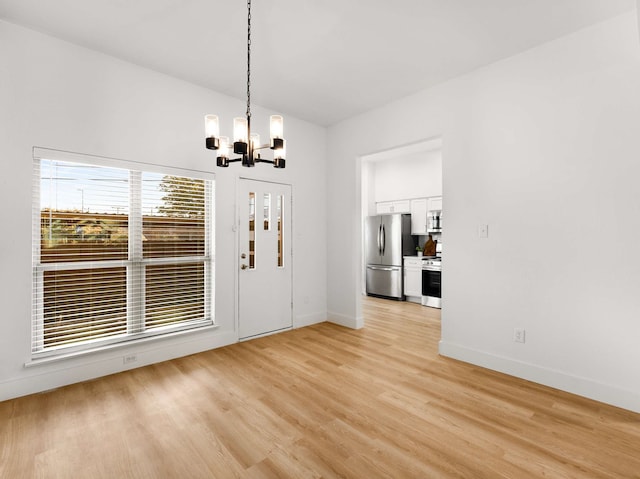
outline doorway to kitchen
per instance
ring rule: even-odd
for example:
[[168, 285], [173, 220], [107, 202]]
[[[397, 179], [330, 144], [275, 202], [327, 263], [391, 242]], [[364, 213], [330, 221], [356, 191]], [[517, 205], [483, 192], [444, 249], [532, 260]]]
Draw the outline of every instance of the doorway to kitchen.
[[250, 179], [239, 178], [238, 199], [239, 229], [238, 294], [239, 340], [247, 339], [291, 328], [293, 324], [292, 299], [292, 264], [291, 185]]
[[[431, 256], [440, 258], [443, 250], [443, 223], [442, 139], [438, 137], [360, 157], [361, 201], [361, 279], [360, 286], [362, 295], [367, 295], [367, 252], [371, 245], [367, 245], [366, 218], [400, 213], [411, 219], [410, 236], [411, 245], [409, 252], [403, 247], [402, 297], [393, 299], [402, 299], [432, 307], [441, 303], [423, 299], [423, 257]], [[425, 288], [430, 291], [434, 288]]]

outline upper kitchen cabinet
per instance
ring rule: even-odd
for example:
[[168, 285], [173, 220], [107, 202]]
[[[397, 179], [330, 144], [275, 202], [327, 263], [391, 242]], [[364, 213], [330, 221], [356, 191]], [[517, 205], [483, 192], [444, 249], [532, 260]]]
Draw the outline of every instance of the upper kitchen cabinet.
[[381, 214], [404, 213], [410, 213], [410, 200], [399, 200], [395, 201], [376, 202], [376, 214]]
[[410, 200], [411, 224], [411, 235], [427, 235], [428, 215], [427, 213], [428, 209], [428, 202], [427, 198], [419, 198]]
[[442, 195], [437, 197], [431, 197], [427, 199], [427, 233], [438, 233], [442, 231], [442, 212], [443, 206]]
[[435, 197], [412, 199], [410, 203], [411, 209], [411, 235], [424, 235], [441, 232], [442, 199], [442, 195]]
[[428, 198], [428, 210], [431, 211], [442, 211], [442, 196], [437, 196], [439, 197], [432, 197]]
[[[414, 213], [412, 230], [414, 235], [425, 235], [427, 220], [427, 198], [442, 197], [442, 141], [437, 138], [361, 157], [361, 179], [362, 209], [364, 216], [398, 213]], [[412, 204], [415, 199], [420, 202]], [[425, 220], [418, 220], [419, 216]]]

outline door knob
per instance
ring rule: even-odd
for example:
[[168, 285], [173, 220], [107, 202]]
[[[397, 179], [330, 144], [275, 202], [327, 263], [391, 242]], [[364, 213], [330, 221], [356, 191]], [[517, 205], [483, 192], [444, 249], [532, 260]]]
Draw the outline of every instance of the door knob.
[[245, 264], [242, 264], [241, 267], [242, 270], [244, 270], [248, 268], [249, 267]]

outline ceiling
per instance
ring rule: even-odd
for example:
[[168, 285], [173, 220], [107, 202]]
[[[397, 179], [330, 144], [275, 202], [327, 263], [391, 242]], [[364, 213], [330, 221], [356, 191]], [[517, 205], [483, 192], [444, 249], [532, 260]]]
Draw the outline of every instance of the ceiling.
[[[636, 0], [254, 0], [252, 7], [252, 103], [326, 126], [455, 77], [592, 24], [635, 9]], [[184, 80], [239, 98], [246, 96], [246, 2], [239, 0], [0, 0], [0, 18], [4, 19]]]

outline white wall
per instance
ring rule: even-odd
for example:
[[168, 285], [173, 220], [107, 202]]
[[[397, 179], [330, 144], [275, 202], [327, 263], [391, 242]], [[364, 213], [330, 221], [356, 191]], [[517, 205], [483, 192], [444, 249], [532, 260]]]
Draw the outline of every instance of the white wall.
[[[360, 252], [359, 207], [359, 157], [439, 135], [443, 138], [443, 194], [448, 202], [440, 353], [640, 412], [640, 303], [637, 291], [640, 284], [640, 206], [637, 183], [640, 176], [640, 138], [638, 128], [640, 113], [640, 51], [636, 13], [630, 13], [549, 43], [447, 83], [334, 126], [328, 132], [333, 154], [329, 159], [328, 180], [336, 194], [329, 197], [329, 230], [345, 232], [339, 239], [329, 236], [329, 314], [346, 324], [359, 325], [362, 321], [359, 299]], [[513, 328], [526, 328], [526, 344], [513, 342]], [[476, 231], [480, 223], [489, 223], [489, 239], [480, 240]], [[373, 130], [390, 132], [385, 137], [371, 134]]]
[[375, 184], [374, 189], [376, 202], [415, 198], [442, 195], [442, 157], [441, 150], [416, 153], [395, 158], [375, 162], [371, 165], [374, 171]]
[[[204, 148], [203, 119], [205, 113], [218, 113], [222, 119], [222, 129], [230, 132], [232, 118], [245, 109], [243, 101], [230, 98], [167, 76], [0, 21], [0, 158], [3, 172], [0, 176], [1, 225], [0, 246], [0, 400], [123, 370], [122, 356], [132, 352], [138, 354], [137, 366], [203, 350], [237, 341], [235, 310], [236, 237], [233, 231], [236, 177], [241, 173], [250, 177], [292, 183], [294, 199], [294, 326], [301, 326], [326, 319], [326, 206], [325, 129], [287, 116], [285, 126], [289, 156], [286, 170], [275, 170], [265, 164], [250, 170], [234, 165], [227, 169], [216, 169], [216, 322], [220, 325], [216, 331], [183, 336], [43, 366], [25, 368], [23, 364], [30, 359], [31, 241], [32, 147], [37, 146], [88, 154], [210, 171], [215, 169], [215, 155]], [[254, 106], [253, 124], [267, 132], [269, 112]]]

